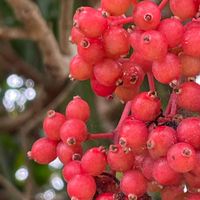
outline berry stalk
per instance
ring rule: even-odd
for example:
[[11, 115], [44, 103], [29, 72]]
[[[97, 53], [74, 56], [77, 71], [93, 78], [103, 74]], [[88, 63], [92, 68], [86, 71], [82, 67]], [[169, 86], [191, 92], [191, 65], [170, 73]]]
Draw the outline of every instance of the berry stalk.
[[133, 17], [126, 17], [128, 18], [120, 19], [116, 20], [110, 23], [111, 26], [122, 25], [122, 24], [133, 23], [134, 21]]
[[151, 72], [148, 72], [147, 75], [148, 79], [149, 87], [151, 91], [155, 91], [155, 85], [153, 75]]
[[168, 2], [168, 0], [162, 0], [158, 7], [159, 7], [160, 11], [161, 10], [165, 7]]

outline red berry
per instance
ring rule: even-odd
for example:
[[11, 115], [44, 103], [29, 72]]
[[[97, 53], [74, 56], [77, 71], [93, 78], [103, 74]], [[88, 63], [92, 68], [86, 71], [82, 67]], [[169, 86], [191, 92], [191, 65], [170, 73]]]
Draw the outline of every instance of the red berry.
[[187, 173], [185, 173], [184, 176], [187, 186], [191, 189], [198, 189], [200, 186], [200, 177], [193, 174], [189, 172]]
[[198, 152], [200, 151], [196, 152], [196, 161], [194, 169], [191, 171], [191, 173], [199, 177], [200, 177], [200, 152]]
[[74, 177], [74, 176], [82, 173], [82, 170], [80, 161], [74, 160], [76, 161], [72, 161], [70, 162], [66, 165], [64, 167], [62, 170], [62, 174], [66, 182], [67, 182]]
[[180, 88], [178, 92], [178, 97], [177, 102], [178, 106], [179, 106], [184, 109], [195, 112], [200, 112], [200, 85], [194, 82], [184, 82], [186, 83], [181, 84]]
[[166, 56], [167, 50], [168, 45], [166, 39], [163, 34], [159, 32], [154, 30], [150, 30], [145, 32], [141, 35], [138, 48], [139, 48], [138, 51], [143, 57], [146, 60], [154, 61], [155, 60], [161, 60]]
[[183, 200], [183, 190], [182, 186], [168, 186], [170, 187], [165, 187], [161, 192], [161, 194], [162, 200]]
[[[78, 27], [83, 33], [86, 37], [94, 38], [97, 37], [102, 36], [100, 35], [104, 32], [108, 25], [107, 19], [103, 16], [101, 12], [95, 9], [88, 7], [80, 7], [78, 13], [79, 11], [76, 21]], [[92, 27], [91, 25], [92, 23]]]
[[89, 149], [83, 156], [81, 160], [81, 166], [84, 172], [89, 174], [93, 176], [97, 176], [104, 172], [105, 169], [107, 164], [105, 152], [104, 153], [105, 149], [101, 147], [97, 148], [96, 146], [95, 148]]
[[164, 185], [171, 185], [180, 180], [181, 176], [181, 174], [176, 172], [172, 169], [170, 167], [166, 158], [161, 158], [157, 160], [156, 160], [154, 164], [153, 172], [153, 176], [154, 178], [159, 184]]
[[102, 194], [97, 196], [96, 200], [113, 200], [113, 195], [115, 194], [111, 193], [102, 193]]
[[94, 68], [94, 75], [98, 82], [101, 84], [109, 87], [110, 86], [115, 86], [117, 81], [121, 75], [121, 67], [115, 60], [109, 59], [105, 59], [95, 65]]
[[82, 147], [78, 145], [73, 146], [69, 146], [66, 144], [62, 142], [60, 142], [57, 146], [57, 155], [61, 162], [65, 165], [74, 159], [78, 159], [75, 157], [79, 157], [80, 159], [82, 152]]
[[49, 112], [48, 110], [47, 117], [44, 119], [43, 124], [43, 128], [44, 132], [47, 136], [49, 139], [56, 140], [60, 140], [60, 129], [64, 122], [66, 121], [65, 116], [60, 113], [53, 111], [55, 110], [50, 110]]
[[139, 120], [146, 121], [152, 121], [159, 115], [161, 108], [161, 103], [159, 99], [154, 93], [150, 92], [143, 92], [139, 94], [133, 99], [133, 100], [131, 108], [131, 112], [134, 117]]
[[159, 23], [158, 31], [160, 31], [166, 38], [168, 44], [171, 48], [175, 47], [180, 44], [183, 36], [184, 30], [184, 28], [180, 21], [176, 18], [175, 17], [173, 18], [169, 18], [162, 20], [160, 24]]
[[124, 14], [127, 10], [131, 4], [131, 0], [108, 0], [110, 1], [106, 0], [101, 0], [101, 7], [111, 14], [112, 15], [118, 16]]
[[115, 91], [116, 87], [117, 86], [105, 86], [99, 83], [94, 76], [93, 76], [91, 80], [90, 81], [90, 82], [92, 89], [96, 95], [104, 97], [109, 97], [107, 96], [113, 95], [111, 94]]
[[185, 142], [191, 145], [195, 148], [199, 150], [200, 148], [200, 118], [194, 117], [189, 117], [191, 118], [187, 118], [183, 120], [182, 120], [177, 129], [177, 136], [179, 141], [181, 142]]
[[170, 0], [170, 8], [172, 12], [175, 16], [177, 16], [183, 20], [187, 20], [186, 19], [194, 17], [195, 13], [196, 15], [197, 8], [195, 4], [194, 0], [189, 0], [185, 1], [181, 0]]
[[72, 27], [71, 32], [71, 34], [69, 40], [73, 43], [74, 43], [78, 45], [82, 40], [85, 36], [84, 35], [78, 28], [74, 27]]
[[151, 157], [155, 159], [160, 158], [158, 157], [166, 156], [169, 148], [174, 144], [175, 144], [177, 140], [176, 137], [176, 132], [173, 128], [166, 126], [158, 126], [150, 132], [147, 143], [147, 147], [149, 151]]
[[178, 143], [174, 145], [169, 149], [169, 150], [167, 154], [167, 158], [169, 166], [174, 170], [174, 171], [182, 173], [188, 172], [194, 169], [196, 161], [196, 153], [193, 147], [190, 145], [186, 143]]
[[184, 54], [182, 54], [179, 56], [181, 63], [181, 73], [183, 76], [190, 77], [194, 77], [198, 75], [199, 73], [200, 75], [200, 58], [198, 57], [189, 56]]
[[47, 138], [40, 138], [32, 145], [32, 149], [27, 154], [29, 158], [34, 160], [36, 162], [40, 164], [47, 164], [54, 160], [57, 156], [56, 152], [57, 142], [58, 141], [51, 140]]
[[145, 123], [141, 122], [143, 121], [136, 120], [132, 119], [134, 120], [127, 119], [129, 120], [125, 120], [125, 121], [122, 125], [119, 131], [119, 138], [120, 136], [119, 142], [122, 146], [126, 146], [131, 148], [134, 153], [138, 154], [144, 151], [146, 146], [146, 143], [148, 135], [148, 130], [146, 127]]
[[122, 55], [126, 55], [129, 51], [130, 46], [129, 43], [129, 35], [126, 30], [122, 28], [117, 26], [112, 26], [114, 27], [111, 27], [104, 32], [103, 36], [104, 48], [107, 56], [111, 58], [117, 58], [121, 56]]
[[82, 80], [86, 80], [90, 78], [92, 74], [93, 68], [94, 67], [90, 64], [86, 62], [78, 55], [77, 55], [71, 60], [70, 65], [70, 78], [71, 78], [82, 81]]
[[94, 64], [100, 61], [104, 58], [105, 54], [105, 50], [104, 52], [102, 41], [97, 39], [91, 39], [85, 38], [79, 43], [78, 48], [78, 53], [87, 63]]
[[85, 174], [75, 175], [72, 179], [71, 178], [67, 185], [67, 191], [72, 200], [72, 198], [74, 198], [82, 200], [92, 200], [94, 195], [96, 191], [96, 184], [94, 178], [92, 176]]
[[164, 84], [168, 84], [173, 81], [176, 80], [178, 80], [181, 74], [181, 64], [179, 58], [175, 55], [171, 53], [168, 53], [165, 58], [161, 61], [157, 61], [153, 62], [152, 69], [153, 74], [156, 79], [160, 82]]
[[139, 29], [134, 28], [134, 29], [129, 31], [131, 31], [129, 38], [129, 41], [131, 45], [134, 50], [138, 50], [138, 46], [139, 44], [140, 38], [144, 31], [143, 31]]
[[152, 175], [154, 166], [154, 160], [148, 155], [146, 155], [142, 161], [141, 166], [140, 168], [142, 173], [146, 179], [151, 180], [153, 180], [153, 173]]
[[119, 146], [121, 145], [111, 145], [108, 152], [107, 156], [107, 160], [108, 164], [112, 170], [122, 172], [124, 172], [132, 168], [134, 163], [134, 156], [132, 151], [129, 150], [131, 149], [124, 147], [126, 148]]
[[90, 115], [90, 108], [87, 102], [80, 97], [79, 96], [75, 96], [72, 101], [70, 101], [66, 108], [66, 118], [69, 119], [79, 119], [85, 122], [89, 119]]
[[79, 144], [86, 140], [87, 138], [87, 128], [84, 122], [78, 119], [69, 119], [63, 124], [60, 130], [60, 135], [61, 139], [65, 144], [72, 145]]
[[147, 182], [146, 180], [140, 171], [134, 170], [130, 170], [132, 171], [127, 171], [122, 178], [120, 183], [120, 187], [121, 191], [131, 199], [132, 196], [132, 199], [142, 196], [147, 190]]
[[140, 29], [145, 30], [155, 29], [158, 25], [160, 23], [161, 15], [160, 9], [158, 7], [154, 2], [145, 0], [147, 1], [142, 1], [137, 4], [134, 9], [133, 14], [134, 21], [135, 25], [139, 27]]

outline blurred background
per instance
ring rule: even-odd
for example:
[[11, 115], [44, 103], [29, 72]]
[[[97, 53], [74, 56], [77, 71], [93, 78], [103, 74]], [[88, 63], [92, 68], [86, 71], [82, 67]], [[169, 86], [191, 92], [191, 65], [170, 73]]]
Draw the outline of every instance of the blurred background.
[[[39, 165], [27, 159], [26, 154], [35, 140], [44, 135], [42, 128], [42, 121], [49, 109], [54, 109], [60, 112], [64, 113], [66, 104], [71, 100], [74, 95], [79, 95], [90, 103], [92, 112], [88, 127], [91, 132], [111, 131], [116, 125], [122, 111], [123, 105], [119, 100], [115, 98], [111, 100], [96, 97], [91, 90], [89, 81], [79, 82], [73, 81], [72, 83], [68, 78], [68, 66], [70, 59], [76, 54], [76, 48], [68, 42], [72, 21], [73, 14], [78, 7], [87, 5], [94, 6], [98, 6], [99, 0], [0, 0], [0, 200], [8, 200], [12, 199], [19, 200], [47, 200], [58, 199], [56, 200], [68, 199], [65, 189], [65, 184], [60, 172], [62, 167], [61, 162], [57, 159], [47, 166]], [[157, 84], [158, 89], [164, 105], [170, 92], [169, 88]], [[102, 144], [108, 146], [110, 141], [93, 141], [86, 144], [85, 148], [96, 145]], [[145, 82], [142, 89], [148, 89]], [[166, 8], [166, 16], [168, 12]]]

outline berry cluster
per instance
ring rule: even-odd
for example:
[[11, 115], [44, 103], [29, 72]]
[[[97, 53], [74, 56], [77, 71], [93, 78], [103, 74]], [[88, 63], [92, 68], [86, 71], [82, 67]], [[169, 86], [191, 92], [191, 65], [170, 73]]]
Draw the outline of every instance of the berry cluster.
[[[90, 107], [82, 98], [76, 97], [66, 106], [66, 116], [51, 110], [44, 121], [43, 126], [46, 137], [35, 142], [28, 156], [40, 164], [47, 164], [57, 157], [64, 163], [63, 176], [67, 183], [67, 191], [72, 200], [150, 200], [150, 192], [160, 192], [163, 200], [200, 200], [200, 117], [189, 117], [180, 115], [181, 110], [198, 113], [200, 112], [200, 85], [195, 82], [195, 78], [200, 72], [200, 39], [199, 0], [169, 0], [170, 9], [173, 14], [170, 18], [162, 18], [162, 10], [168, 2], [168, 0], [163, 0], [158, 6], [154, 1], [146, 0], [138, 2], [134, 0], [101, 0], [101, 7], [97, 9], [89, 7], [82, 7], [77, 10], [74, 16], [74, 25], [71, 32], [71, 41], [77, 45], [78, 53], [72, 60], [70, 64], [70, 79], [85, 80], [90, 79], [92, 90], [99, 96], [107, 97], [115, 93], [122, 101], [127, 102], [117, 127], [110, 133], [91, 134], [87, 129], [86, 123], [90, 115]], [[172, 91], [165, 112], [158, 96], [154, 83], [154, 77], [159, 83], [169, 85]], [[113, 143], [107, 150], [104, 146], [94, 147], [83, 152], [82, 146], [85, 141], [100, 138], [112, 139]], [[150, 89], [146, 91], [139, 91], [146, 74]], [[133, 3], [133, 15], [129, 18], [124, 14], [130, 7]], [[118, 178], [116, 174], [120, 173], [122, 177]]]

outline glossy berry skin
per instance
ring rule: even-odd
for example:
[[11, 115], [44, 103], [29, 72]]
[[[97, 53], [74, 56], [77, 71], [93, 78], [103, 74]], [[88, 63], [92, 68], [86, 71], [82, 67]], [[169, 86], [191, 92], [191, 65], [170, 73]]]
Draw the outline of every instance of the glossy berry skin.
[[200, 118], [196, 117], [190, 117], [183, 120], [182, 120], [177, 129], [177, 136], [179, 141], [181, 142], [185, 142], [191, 145], [196, 149], [199, 150], [200, 148]]
[[73, 158], [75, 155], [79, 157], [82, 155], [82, 147], [80, 145], [70, 146], [69, 146], [61, 141], [57, 146], [57, 155], [61, 162], [65, 165], [67, 164], [75, 158]]
[[79, 199], [83, 199], [92, 200], [94, 195], [96, 191], [96, 184], [94, 178], [92, 176], [85, 174], [75, 175], [72, 179], [71, 178], [67, 185], [67, 192], [71, 198], [73, 197]]
[[111, 145], [108, 152], [107, 156], [107, 160], [108, 164], [112, 170], [122, 172], [124, 172], [132, 168], [134, 163], [134, 156], [133, 152], [128, 149], [129, 148], [124, 148], [119, 145]]
[[166, 126], [159, 126], [157, 127], [151, 131], [148, 137], [147, 146], [150, 155], [153, 159], [157, 159], [160, 157], [166, 156], [169, 148], [177, 142], [176, 133], [176, 132], [173, 128]]
[[197, 8], [195, 4], [194, 0], [189, 0], [185, 1], [179, 0], [171, 0], [169, 1], [170, 9], [174, 15], [179, 17], [180, 18], [182, 19], [180, 20], [184, 20], [194, 17], [195, 13], [196, 15]]
[[168, 44], [170, 48], [171, 48], [175, 47], [181, 43], [184, 31], [184, 28], [179, 19], [175, 18], [169, 18], [162, 20], [160, 24], [159, 23], [158, 31], [160, 31], [166, 38]]
[[186, 31], [185, 32], [183, 36], [182, 45], [183, 50], [185, 54], [196, 57], [199, 57], [200, 55], [200, 50], [197, 46], [196, 43], [197, 45], [200, 41], [200, 27], [195, 27], [197, 28], [192, 28]]
[[107, 97], [111, 95], [112, 95], [113, 91], [114, 92], [116, 88], [116, 86], [105, 86], [99, 83], [93, 75], [90, 81], [91, 87], [94, 93], [98, 96]]
[[145, 178], [149, 180], [153, 180], [153, 173], [152, 175], [154, 166], [154, 160], [147, 154], [143, 159], [141, 163], [141, 165], [140, 169]]
[[136, 52], [138, 50], [138, 46], [139, 44], [140, 38], [144, 31], [140, 30], [135, 28], [136, 29], [130, 30], [129, 41], [131, 45], [131, 46]]
[[102, 41], [97, 39], [91, 39], [85, 38], [79, 43], [78, 48], [78, 53], [87, 63], [94, 64], [100, 61], [104, 58], [105, 54], [105, 50], [104, 52]]
[[101, 84], [105, 86], [115, 86], [117, 81], [121, 75], [121, 71], [122, 71], [121, 67], [115, 60], [109, 59], [105, 59], [95, 65], [94, 68], [94, 75], [97, 81]]
[[161, 158], [157, 160], [156, 160], [154, 164], [153, 172], [153, 176], [154, 178], [159, 184], [164, 185], [172, 185], [178, 181], [181, 177], [181, 174], [176, 172], [170, 167], [166, 158]]
[[189, 56], [184, 54], [181, 54], [179, 57], [179, 58], [181, 62], [181, 73], [183, 76], [190, 77], [194, 77], [198, 75], [199, 73], [200, 75], [200, 58], [198, 57]]
[[151, 92], [143, 92], [139, 94], [133, 99], [133, 100], [131, 108], [131, 112], [134, 117], [139, 120], [144, 121], [151, 121], [153, 120], [159, 115], [161, 107], [161, 103], [159, 99], [154, 95], [151, 94]]
[[157, 31], [153, 30], [149, 30], [149, 31], [144, 32], [141, 36], [139, 43], [138, 52], [142, 55], [145, 60], [153, 61], [157, 60], [161, 60], [166, 56], [167, 52], [168, 45], [165, 37], [163, 34]]
[[200, 99], [200, 85], [194, 82], [186, 82], [182, 84], [181, 85], [178, 94], [178, 99], [177, 103], [180, 107], [190, 111], [196, 112], [200, 112], [200, 103], [199, 105]]
[[181, 74], [181, 64], [179, 58], [175, 55], [171, 53], [168, 53], [165, 58], [161, 61], [157, 61], [153, 62], [152, 69], [153, 74], [156, 79], [160, 82], [164, 84], [168, 84], [173, 81], [176, 80], [178, 80]]
[[74, 27], [72, 27], [70, 36], [69, 40], [73, 43], [78, 45], [82, 40], [82, 38], [83, 40], [85, 36], [84, 35], [78, 28]]
[[72, 161], [68, 163], [68, 164], [63, 167], [62, 172], [63, 177], [66, 182], [67, 182], [71, 179], [76, 175], [81, 174], [83, 171], [82, 170], [80, 161], [74, 160], [76, 161]]
[[128, 52], [130, 47], [129, 42], [129, 35], [126, 30], [122, 28], [117, 26], [112, 26], [114, 27], [111, 27], [104, 32], [103, 37], [104, 48], [106, 53], [106, 56], [110, 58], [117, 58], [121, 56], [122, 55], [126, 55]]
[[82, 120], [76, 119], [69, 119], [71, 120], [67, 120], [62, 126], [60, 130], [60, 135], [61, 139], [65, 144], [72, 145], [79, 144], [87, 139], [87, 128], [85, 124]]
[[30, 150], [27, 154], [29, 158], [34, 160], [36, 162], [40, 164], [48, 164], [52, 161], [57, 157], [56, 150], [57, 145], [57, 141], [51, 140], [47, 138], [41, 138], [36, 141], [35, 142], [32, 146], [31, 151]]
[[131, 148], [134, 153], [138, 154], [144, 151], [145, 149], [147, 139], [148, 135], [148, 130], [144, 122], [138, 120], [134, 120], [129, 119], [125, 120], [121, 127], [119, 131], [119, 143]]
[[175, 171], [178, 172], [183, 173], [188, 172], [194, 169], [196, 160], [196, 153], [193, 147], [190, 145], [186, 143], [180, 142], [181, 143], [177, 143], [170, 148], [167, 154], [167, 158], [169, 166]]
[[129, 170], [131, 171], [127, 171], [122, 178], [120, 184], [120, 188], [123, 193], [128, 196], [132, 195], [136, 195], [134, 196], [139, 197], [143, 195], [147, 190], [147, 182], [146, 180], [140, 171], [136, 170]]
[[125, 87], [122, 85], [123, 86], [118, 86], [115, 91], [115, 95], [123, 102], [126, 102], [131, 100], [137, 95], [139, 91], [139, 87], [135, 85], [135, 87], [131, 87], [129, 88]]
[[60, 113], [53, 111], [55, 110], [51, 110], [47, 112], [47, 116], [45, 118], [43, 122], [43, 128], [44, 132], [49, 139], [54, 140], [60, 140], [60, 129], [63, 124], [66, 120], [65, 116]]
[[92, 64], [90, 64], [84, 61], [84, 59], [83, 59], [78, 55], [77, 55], [71, 60], [70, 65], [70, 70], [69, 68], [70, 72], [70, 75], [72, 79], [75, 79], [81, 81], [86, 80], [90, 78], [92, 74], [93, 68]]
[[139, 27], [140, 29], [145, 30], [155, 29], [158, 25], [160, 23], [161, 15], [160, 9], [158, 7], [154, 2], [147, 0], [146, 0], [138, 3], [134, 9], [133, 14], [134, 21], [135, 25]]
[[66, 118], [69, 119], [79, 119], [85, 122], [89, 119], [90, 115], [90, 108], [87, 102], [80, 97], [79, 96], [75, 96], [68, 104], [66, 108]]
[[[81, 7], [78, 12], [79, 12], [77, 19], [77, 23], [78, 27], [81, 31], [86, 37], [95, 38], [101, 36], [102, 33], [104, 32], [108, 25], [107, 19], [104, 17], [103, 16], [101, 12], [93, 8], [87, 7]], [[91, 25], [92, 23], [92, 27]]]
[[108, 0], [110, 1], [105, 0], [101, 0], [101, 7], [106, 10], [106, 11], [112, 15], [117, 16], [124, 14], [127, 10], [131, 4], [131, 0]]
[[96, 200], [114, 200], [113, 195], [115, 194], [111, 193], [102, 193], [102, 194], [97, 196]]
[[81, 166], [84, 172], [93, 176], [97, 176], [104, 172], [105, 168], [106, 168], [107, 162], [106, 156], [103, 148], [99, 147], [94, 147], [96, 148], [92, 148], [87, 151], [86, 152], [83, 156], [81, 160]]

